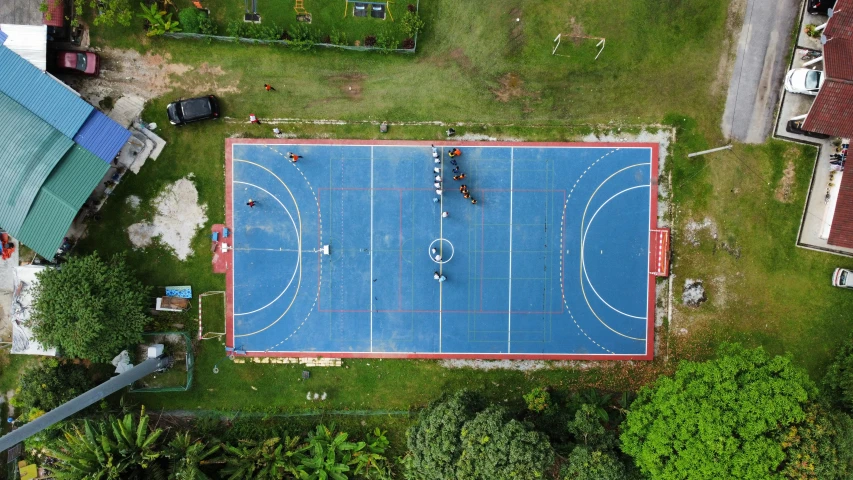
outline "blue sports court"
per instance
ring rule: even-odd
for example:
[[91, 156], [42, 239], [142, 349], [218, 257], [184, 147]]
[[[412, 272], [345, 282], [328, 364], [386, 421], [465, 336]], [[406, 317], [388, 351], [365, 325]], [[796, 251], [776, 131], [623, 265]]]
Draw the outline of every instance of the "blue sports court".
[[[661, 235], [656, 225], [657, 195], [657, 144], [436, 143], [437, 163], [429, 142], [249, 140], [231, 139], [226, 142], [226, 223], [233, 233], [228, 278], [227, 345], [239, 353], [261, 356], [598, 359], [651, 359], [655, 285]], [[456, 147], [462, 154], [451, 158], [447, 154]], [[299, 156], [297, 163], [288, 158], [289, 151]], [[466, 184], [469, 199], [459, 190]], [[441, 195], [435, 191], [439, 175]]]

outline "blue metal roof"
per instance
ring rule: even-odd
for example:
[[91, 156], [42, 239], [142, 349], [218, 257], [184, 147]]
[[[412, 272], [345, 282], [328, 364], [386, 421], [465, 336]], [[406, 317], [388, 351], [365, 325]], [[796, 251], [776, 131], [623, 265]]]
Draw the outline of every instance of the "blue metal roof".
[[107, 163], [110, 164], [121, 148], [127, 141], [131, 135], [129, 131], [99, 111], [94, 109], [86, 121], [81, 128], [73, 138], [75, 142]]
[[8, 35], [2, 31], [0, 31], [0, 45], [2, 45], [8, 37]]
[[49, 75], [43, 72], [4, 46], [0, 46], [0, 91], [26, 108], [69, 138], [73, 138], [94, 109], [67, 87]]

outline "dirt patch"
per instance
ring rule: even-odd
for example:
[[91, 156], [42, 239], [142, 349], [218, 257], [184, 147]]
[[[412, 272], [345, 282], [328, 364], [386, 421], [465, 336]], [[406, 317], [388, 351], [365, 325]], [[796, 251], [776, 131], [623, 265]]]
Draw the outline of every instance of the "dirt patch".
[[[101, 59], [101, 75], [96, 78], [83, 78], [72, 76], [61, 76], [63, 80], [80, 93], [83, 98], [93, 104], [101, 104], [105, 98], [117, 99], [125, 95], [134, 95], [142, 98], [146, 101], [163, 95], [176, 88], [185, 88], [192, 94], [207, 93], [232, 93], [240, 91], [237, 87], [240, 74], [227, 75], [221, 67], [203, 63], [198, 67], [172, 62], [169, 54], [162, 55], [148, 53], [143, 55], [136, 51], [111, 48], [98, 49]], [[227, 78], [227, 82], [219, 82], [223, 78]]]
[[500, 87], [492, 90], [497, 100], [504, 103], [508, 102], [513, 99], [522, 97], [526, 94], [523, 88], [523, 80], [515, 73], [510, 72], [499, 79]]
[[449, 52], [448, 57], [455, 62], [464, 73], [469, 74], [473, 73], [475, 70], [473, 63], [461, 47], [453, 49]]
[[780, 179], [774, 194], [775, 199], [783, 203], [790, 203], [792, 200], [792, 190], [795, 180], [795, 165], [792, 160], [788, 160], [784, 169], [782, 178]]
[[522, 16], [522, 9], [515, 7], [510, 12], [510, 20], [512, 27], [509, 32], [508, 45], [509, 53], [512, 54], [520, 53], [523, 48], [525, 42], [524, 29], [524, 22]]
[[572, 42], [573, 42], [575, 46], [580, 46], [584, 39], [583, 37], [587, 35], [581, 23], [577, 22], [575, 17], [571, 17], [569, 22], [568, 31], [572, 38]]
[[158, 236], [161, 243], [171, 248], [178, 259], [184, 260], [193, 253], [191, 242], [198, 229], [204, 226], [207, 221], [206, 210], [206, 205], [199, 205], [198, 192], [190, 177], [185, 177], [168, 186], [151, 202], [157, 212], [151, 222], [141, 222], [131, 225], [127, 230], [129, 237], [135, 248], [145, 248], [149, 246], [154, 238]]
[[341, 93], [350, 100], [355, 101], [361, 101], [362, 99], [363, 84], [367, 76], [359, 73], [355, 73], [351, 74], [337, 75], [328, 77], [328, 79], [331, 84], [336, 86]]

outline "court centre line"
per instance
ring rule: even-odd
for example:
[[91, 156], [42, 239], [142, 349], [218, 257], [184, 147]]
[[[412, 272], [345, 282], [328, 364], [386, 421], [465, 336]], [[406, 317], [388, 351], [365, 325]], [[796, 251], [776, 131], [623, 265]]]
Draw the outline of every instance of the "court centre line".
[[[442, 326], [443, 320], [442, 316], [443, 304], [443, 282], [439, 282], [439, 353], [442, 353]], [[442, 184], [442, 195], [439, 196], [440, 204], [439, 212], [440, 228], [439, 238], [443, 239], [443, 219], [442, 212], [444, 211], [443, 206], [444, 192], [444, 184]], [[441, 172], [444, 172], [443, 157], [444, 149], [442, 146], [441, 150], [439, 167]], [[439, 243], [440, 254], [443, 259], [443, 240]], [[443, 275], [443, 263], [439, 263], [439, 276]]]
[[[271, 301], [267, 304], [253, 311], [239, 313], [233, 312], [233, 316], [240, 316], [252, 314], [265, 309], [280, 299], [290, 287], [294, 279], [299, 268], [299, 264], [298, 260], [292, 275], [288, 283], [280, 293]], [[250, 186], [262, 191], [274, 199], [285, 210], [292, 222], [295, 235], [299, 236], [296, 224], [291, 214], [278, 197], [260, 186], [246, 182], [232, 180], [232, 184], [240, 184]], [[248, 251], [285, 251], [281, 249], [264, 249], [242, 248], [233, 249], [233, 250]], [[298, 250], [288, 250], [291, 251], [300, 251]]]
[[510, 195], [509, 218], [509, 256], [508, 289], [508, 322], [507, 353], [511, 353], [511, 313], [512, 307], [511, 303], [512, 297], [512, 258], [513, 208], [513, 190], [514, 156], [514, 148], [510, 147], [511, 153], [510, 176]]
[[373, 252], [374, 220], [374, 148], [372, 145], [371, 148], [370, 201], [370, 312], [370, 351], [373, 352], [373, 320], [374, 300], [373, 285], [374, 281], [373, 272]]

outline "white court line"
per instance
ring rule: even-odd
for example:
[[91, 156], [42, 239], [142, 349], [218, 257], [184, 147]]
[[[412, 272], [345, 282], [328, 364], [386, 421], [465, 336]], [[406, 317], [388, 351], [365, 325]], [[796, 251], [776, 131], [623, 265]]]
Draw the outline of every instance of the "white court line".
[[[289, 188], [283, 180], [273, 172], [264, 166], [251, 161], [234, 159], [232, 162], [232, 167], [234, 162], [239, 162], [244, 163], [258, 167], [264, 170], [278, 180], [288, 193], [296, 207], [297, 217], [299, 225], [298, 231], [300, 232], [298, 237], [297, 248], [301, 250], [302, 246], [301, 225], [301, 215], [297, 200]], [[296, 291], [293, 298], [288, 306], [280, 316], [274, 321], [265, 327], [256, 331], [250, 333], [237, 335], [235, 331], [233, 335], [234, 338], [251, 336], [262, 332], [270, 328], [281, 320], [287, 313], [295, 302], [297, 296], [301, 285], [302, 276], [301, 261], [301, 255], [298, 255], [299, 277]], [[233, 198], [233, 186], [232, 188], [232, 200]]]
[[[234, 313], [233, 316], [239, 316], [252, 314], [262, 310], [268, 307], [280, 299], [289, 288], [293, 281], [299, 268], [300, 261], [297, 259], [294, 271], [288, 283], [277, 297], [264, 306], [250, 312]], [[256, 188], [262, 191], [274, 199], [279, 203], [291, 219], [296, 236], [299, 238], [299, 233], [297, 229], [296, 224], [291, 214], [277, 196], [273, 195], [272, 193], [261, 187], [247, 182], [238, 181], [234, 181], [231, 183], [246, 185]], [[244, 249], [247, 250], [254, 250], [252, 249]]]
[[373, 285], [374, 281], [373, 272], [373, 247], [374, 225], [374, 147], [371, 145], [371, 158], [370, 191], [370, 351], [373, 352], [373, 320], [374, 304]]
[[511, 311], [512, 289], [512, 244], [513, 222], [513, 189], [514, 155], [514, 147], [510, 147], [511, 156], [510, 175], [510, 196], [509, 219], [509, 261], [508, 284], [508, 326], [507, 353], [511, 353]]
[[631, 315], [621, 311], [605, 301], [597, 291], [588, 276], [585, 259], [585, 243], [588, 232], [594, 220], [603, 207], [614, 198], [628, 191], [640, 188], [650, 187], [650, 185], [640, 185], [625, 189], [613, 195], [600, 205], [591, 218], [587, 225], [581, 241], [581, 260], [584, 276], [586, 278], [587, 282], [600, 301], [616, 312], [628, 317], [642, 320], [646, 320], [646, 317]]
[[[651, 165], [649, 162], [636, 164], [625, 167], [615, 172], [602, 181], [590, 196], [588, 200], [581, 218], [581, 222], [580, 226], [581, 230], [581, 238], [583, 238], [584, 232], [584, 222], [590, 203], [602, 186], [615, 176], [623, 171], [640, 166]], [[586, 296], [584, 285], [583, 272], [581, 268], [579, 271], [579, 283], [581, 287], [582, 294], [590, 311], [601, 324], [614, 333], [626, 338], [639, 341], [645, 341], [645, 338], [642, 339], [629, 336], [617, 331], [605, 323], [592, 308]], [[583, 243], [581, 243], [580, 262], [582, 268], [583, 260]]]

